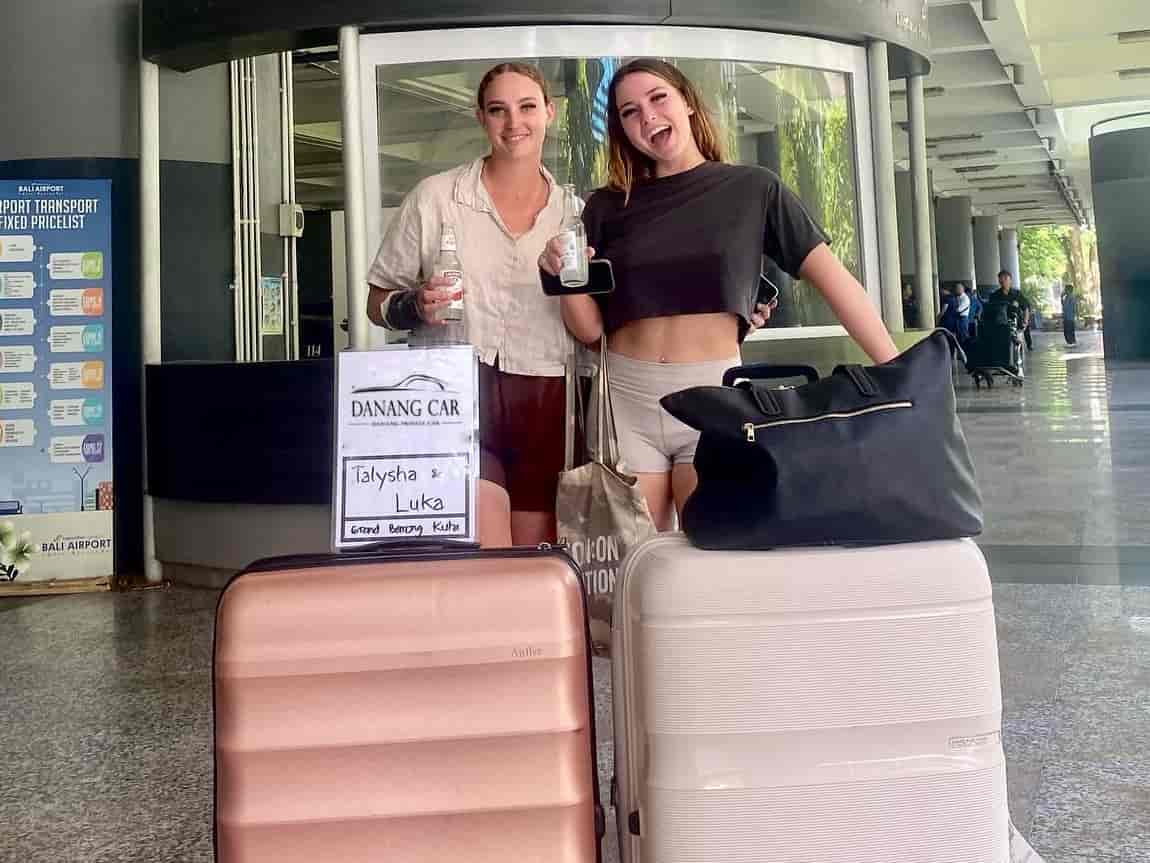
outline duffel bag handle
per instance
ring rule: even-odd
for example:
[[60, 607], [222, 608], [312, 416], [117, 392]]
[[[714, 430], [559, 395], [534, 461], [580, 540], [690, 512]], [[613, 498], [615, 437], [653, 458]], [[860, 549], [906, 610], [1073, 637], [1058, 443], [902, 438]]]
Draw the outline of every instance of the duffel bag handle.
[[834, 375], [845, 375], [852, 381], [862, 396], [867, 397], [872, 397], [878, 394], [879, 390], [874, 381], [862, 366], [858, 364], [844, 364], [836, 367], [833, 372]]
[[741, 379], [754, 381], [758, 380], [781, 379], [799, 377], [805, 378], [808, 383], [814, 383], [820, 378], [816, 369], [807, 365], [781, 365], [769, 363], [753, 363], [737, 366], [729, 369], [723, 374], [722, 386], [733, 386]]

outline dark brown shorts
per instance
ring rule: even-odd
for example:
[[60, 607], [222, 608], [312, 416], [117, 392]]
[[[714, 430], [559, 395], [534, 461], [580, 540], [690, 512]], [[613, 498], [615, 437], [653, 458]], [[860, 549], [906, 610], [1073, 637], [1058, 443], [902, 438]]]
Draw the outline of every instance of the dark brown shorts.
[[566, 398], [564, 377], [544, 377], [510, 374], [480, 362], [479, 372], [481, 477], [502, 487], [508, 492], [512, 511], [554, 512], [558, 475], [564, 468]]

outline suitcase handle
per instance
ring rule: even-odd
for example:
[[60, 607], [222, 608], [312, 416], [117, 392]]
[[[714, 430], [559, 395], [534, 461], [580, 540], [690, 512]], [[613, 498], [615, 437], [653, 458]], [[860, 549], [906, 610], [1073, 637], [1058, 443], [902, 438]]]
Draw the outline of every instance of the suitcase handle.
[[446, 551], [476, 551], [480, 549], [480, 543], [459, 540], [429, 538], [427, 539], [407, 539], [383, 540], [354, 548], [339, 554], [352, 556], [361, 555], [374, 555], [382, 553], [396, 552], [407, 553], [416, 552], [439, 553]]
[[800, 377], [805, 378], [808, 383], [815, 383], [819, 378], [819, 372], [814, 368], [807, 365], [779, 365], [768, 363], [753, 363], [730, 368], [723, 374], [722, 386], [733, 386], [738, 379], [761, 380]]

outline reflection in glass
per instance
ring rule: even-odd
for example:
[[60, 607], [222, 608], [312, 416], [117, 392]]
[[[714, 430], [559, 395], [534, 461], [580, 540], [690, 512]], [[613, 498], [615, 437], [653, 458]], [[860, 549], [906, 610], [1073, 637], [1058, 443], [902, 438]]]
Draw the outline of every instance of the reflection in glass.
[[[834, 251], [856, 277], [862, 276], [853, 120], [848, 74], [758, 62], [666, 58], [677, 64], [699, 88], [722, 132], [728, 161], [765, 167], [777, 172], [832, 237]], [[475, 61], [446, 61], [377, 66], [381, 195], [385, 227], [390, 213], [419, 180], [486, 153], [486, 140], [475, 120], [475, 90], [483, 74], [501, 58]], [[544, 162], [559, 183], [572, 183], [583, 197], [605, 182], [607, 87], [615, 70], [629, 58], [537, 58], [556, 105], [556, 119], [544, 148]], [[770, 324], [774, 327], [826, 325], [837, 321], [812, 286], [793, 280], [766, 258], [763, 271], [781, 288], [780, 304]]]

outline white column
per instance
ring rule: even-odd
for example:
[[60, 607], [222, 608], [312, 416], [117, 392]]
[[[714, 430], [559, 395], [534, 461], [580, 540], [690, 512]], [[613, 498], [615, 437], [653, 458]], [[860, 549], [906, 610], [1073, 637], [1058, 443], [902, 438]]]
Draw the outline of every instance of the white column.
[[370, 323], [366, 315], [367, 287], [366, 212], [363, 161], [363, 141], [359, 47], [359, 30], [355, 27], [345, 26], [340, 28], [339, 36], [342, 94], [342, 127], [345, 201], [348, 314], [350, 342], [352, 349], [367, 349], [370, 345]]
[[973, 239], [975, 259], [976, 282], [979, 287], [994, 288], [998, 273], [1002, 266], [1000, 258], [999, 222], [997, 215], [976, 216], [973, 221]]
[[1019, 256], [1019, 241], [1018, 230], [1014, 228], [1003, 228], [999, 236], [1000, 267], [1012, 273], [1014, 287], [1021, 287]]
[[895, 190], [892, 121], [891, 113], [888, 54], [887, 43], [880, 41], [873, 41], [868, 44], [868, 68], [871, 102], [871, 119], [874, 156], [878, 239], [883, 319], [891, 332], [902, 332], [904, 328], [902, 313], [901, 278], [899, 256], [897, 207]]
[[936, 299], [932, 275], [931, 196], [928, 175], [926, 143], [926, 125], [923, 75], [916, 75], [907, 78], [907, 92], [910, 152], [913, 224], [915, 240], [915, 294], [920, 312], [920, 318], [926, 327], [937, 318]]
[[[162, 361], [160, 238], [160, 154], [159, 69], [155, 64], [141, 59], [139, 97], [140, 153], [139, 163], [141, 352], [144, 367]], [[147, 493], [147, 394], [144, 386], [141, 414], [142, 418], [143, 464], [145, 480], [143, 507], [143, 547], [145, 575], [149, 582], [162, 581], [162, 568], [156, 557], [153, 500]]]

